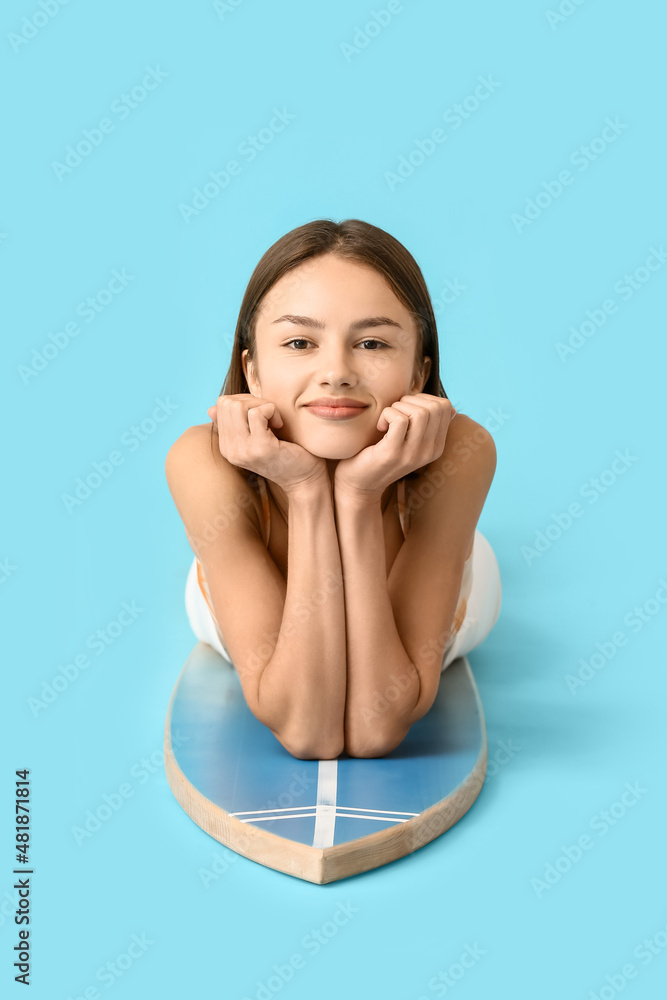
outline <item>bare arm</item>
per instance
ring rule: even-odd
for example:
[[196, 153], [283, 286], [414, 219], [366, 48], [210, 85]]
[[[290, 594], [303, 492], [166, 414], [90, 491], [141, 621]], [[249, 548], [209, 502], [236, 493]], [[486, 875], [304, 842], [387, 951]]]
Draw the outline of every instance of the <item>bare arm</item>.
[[252, 491], [245, 476], [218, 453], [212, 453], [207, 426], [194, 426], [182, 434], [169, 451], [165, 465], [168, 484], [191, 545], [201, 563], [210, 593], [213, 609], [250, 710], [295, 757], [326, 758], [338, 757], [344, 746], [343, 724], [346, 682], [344, 602], [339, 552], [334, 523], [330, 479], [326, 474], [287, 492], [289, 528], [287, 583], [266, 548], [259, 521], [252, 516]]
[[440, 682], [443, 650], [450, 636], [466, 559], [472, 548], [475, 530], [496, 469], [496, 450], [491, 436], [467, 417], [460, 416], [448, 436], [442, 456], [430, 466], [432, 486], [410, 518], [409, 532], [387, 576], [380, 504], [337, 495], [336, 510], [345, 592], [348, 674], [345, 725], [345, 749], [353, 756], [383, 756], [401, 743], [414, 723], [423, 717], [435, 700]]
[[[336, 518], [345, 590], [345, 624], [347, 644], [347, 695], [344, 726], [346, 751], [355, 756], [379, 756], [388, 751], [383, 742], [390, 720], [377, 711], [378, 699], [390, 700], [392, 718], [398, 724], [409, 717], [419, 697], [420, 687], [419, 676], [404, 647], [397, 629], [388, 590], [386, 556], [380, 502], [370, 504], [341, 498], [336, 500]], [[397, 745], [408, 732], [410, 724], [404, 724], [396, 741]]]
[[344, 749], [344, 714], [346, 695], [346, 645], [344, 599], [340, 555], [329, 482], [321, 480], [288, 496], [288, 559], [287, 586], [281, 624], [274, 652], [262, 670], [258, 688], [259, 717], [277, 734], [285, 738], [286, 748], [297, 756], [324, 759], [337, 757]]

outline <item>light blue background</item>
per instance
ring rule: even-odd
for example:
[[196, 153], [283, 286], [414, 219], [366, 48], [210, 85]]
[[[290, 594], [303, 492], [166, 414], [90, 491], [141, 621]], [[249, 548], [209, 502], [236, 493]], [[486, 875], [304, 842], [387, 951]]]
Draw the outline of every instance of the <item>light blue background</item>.
[[[2, 12], [3, 166], [0, 242], [5, 360], [1, 385], [4, 477], [1, 557], [13, 567], [0, 588], [4, 627], [0, 975], [11, 996], [24, 994], [13, 981], [13, 769], [32, 769], [32, 998], [66, 999], [101, 984], [95, 973], [143, 933], [153, 943], [111, 987], [115, 997], [248, 997], [297, 951], [306, 964], [280, 992], [290, 998], [378, 997], [401, 1000], [440, 996], [428, 983], [476, 944], [485, 953], [456, 984], [455, 997], [557, 1000], [615, 995], [607, 980], [632, 961], [638, 971], [625, 996], [655, 1000], [667, 980], [667, 948], [646, 964], [634, 949], [665, 929], [665, 604], [634, 632], [625, 617], [654, 596], [667, 576], [665, 533], [664, 318], [667, 269], [663, 264], [627, 297], [614, 287], [666, 242], [665, 167], [664, 9], [656, 2], [570, 4], [572, 14], [550, 25], [548, 0], [507, 4], [406, 1], [375, 38], [347, 58], [342, 49], [385, 3], [245, 0], [219, 14], [212, 3], [67, 3], [23, 45], [9, 38], [41, 10], [37, 0], [13, 1]], [[166, 450], [187, 426], [205, 422], [224, 378], [243, 290], [259, 257], [283, 232], [318, 218], [362, 218], [391, 232], [415, 255], [435, 300], [448, 280], [466, 289], [438, 309], [442, 379], [454, 405], [493, 430], [498, 470], [479, 524], [498, 556], [504, 586], [501, 619], [485, 643], [469, 656], [486, 712], [491, 770], [476, 804], [450, 831], [409, 857], [343, 882], [317, 887], [233, 855], [194, 824], [171, 795], [162, 764], [163, 726], [171, 689], [194, 642], [182, 600], [191, 553], [163, 474]], [[29, 702], [132, 600], [143, 609], [135, 621], [36, 717]], [[233, 157], [243, 170], [200, 214], [185, 222], [178, 208]], [[116, 449], [125, 461], [71, 514], [61, 498]], [[51, 165], [106, 116], [116, 127], [60, 181]], [[99, 831], [78, 846], [72, 831], [126, 781], [133, 793]], [[448, 138], [393, 191], [385, 176], [438, 126]], [[239, 156], [238, 145], [268, 124], [276, 107], [296, 116], [251, 163]], [[532, 883], [586, 832], [595, 846], [539, 896]], [[27, 383], [19, 373], [56, 333], [78, 318], [81, 332]], [[133, 278], [92, 323], [77, 315], [77, 304], [107, 286], [114, 268]], [[317, 955], [301, 943], [348, 899], [359, 911]], [[628, 642], [572, 694], [565, 679], [622, 629]], [[619, 308], [563, 362], [556, 347], [611, 297]], [[574, 180], [519, 232], [511, 219], [568, 167]], [[530, 563], [521, 551], [577, 500], [583, 514]], [[110, 106], [140, 82], [151, 65], [167, 75], [124, 120]], [[622, 795], [627, 781], [646, 790], [604, 836], [590, 825]], [[481, 75], [499, 85], [458, 128], [442, 116], [473, 92]], [[601, 134], [608, 117], [626, 127], [584, 171], [569, 158]], [[592, 504], [580, 491], [610, 466], [618, 449], [635, 459]], [[135, 447], [130, 429], [151, 415], [157, 400], [170, 400], [174, 411]], [[227, 868], [206, 890], [198, 873], [218, 857]], [[502, 742], [517, 749], [505, 764], [492, 764]]]

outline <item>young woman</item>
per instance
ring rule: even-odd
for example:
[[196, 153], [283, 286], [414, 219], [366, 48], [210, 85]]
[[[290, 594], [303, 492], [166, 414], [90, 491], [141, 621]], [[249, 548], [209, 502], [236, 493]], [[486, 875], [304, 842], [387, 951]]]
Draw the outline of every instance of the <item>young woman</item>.
[[382, 756], [395, 748], [434, 702], [442, 669], [480, 643], [495, 624], [500, 610], [501, 586], [497, 562], [489, 543], [476, 527], [495, 472], [496, 454], [493, 438], [481, 425], [453, 409], [440, 380], [436, 323], [423, 275], [407, 249], [387, 232], [354, 218], [340, 223], [321, 219], [293, 229], [268, 249], [252, 274], [241, 305], [229, 369], [218, 400], [208, 411], [212, 423], [189, 427], [171, 447], [165, 465], [168, 484], [195, 556], [186, 584], [186, 609], [195, 635], [234, 664], [249, 708], [292, 755], [304, 759]]

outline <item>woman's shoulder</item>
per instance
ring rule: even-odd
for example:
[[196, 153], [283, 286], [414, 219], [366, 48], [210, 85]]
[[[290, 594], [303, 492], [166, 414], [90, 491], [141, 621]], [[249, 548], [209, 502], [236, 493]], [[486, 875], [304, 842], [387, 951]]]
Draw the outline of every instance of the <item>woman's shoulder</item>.
[[222, 455], [217, 445], [217, 435], [210, 429], [214, 426], [210, 423], [191, 426], [185, 429], [170, 447], [166, 457], [165, 465], [169, 475], [170, 471], [178, 476], [189, 472], [194, 467], [203, 465], [209, 473], [214, 467], [227, 479], [231, 479], [234, 472], [239, 472]]
[[474, 454], [479, 453], [488, 460], [495, 459], [495, 443], [488, 429], [465, 414], [457, 412], [448, 429], [443, 457], [458, 456], [461, 461], [465, 461]]
[[[496, 450], [493, 438], [486, 428], [459, 410], [448, 427], [444, 450], [441, 455], [427, 466], [406, 477], [407, 503], [410, 508], [419, 507], [424, 503], [424, 498], [432, 496], [435, 488], [443, 485], [449, 479], [455, 478], [458, 472], [465, 469], [475, 472], [475, 477], [480, 479], [480, 490], [485, 480], [493, 479], [496, 463]], [[469, 462], [474, 455], [475, 461]]]
[[437, 472], [451, 475], [474, 455], [479, 454], [482, 464], [495, 465], [496, 453], [493, 437], [485, 427], [465, 414], [459, 411], [451, 421], [447, 431], [444, 449], [441, 455], [427, 466], [420, 470], [417, 476], [408, 477], [412, 485], [425, 479]]
[[218, 439], [212, 423], [189, 426], [172, 444], [165, 459], [165, 472], [170, 490], [183, 516], [179, 500], [185, 505], [205, 490], [209, 495], [218, 497], [225, 508], [234, 507], [227, 512], [232, 516], [242, 513], [251, 518], [253, 524], [260, 530], [260, 497], [254, 481], [256, 477], [233, 465], [221, 454], [218, 444]]

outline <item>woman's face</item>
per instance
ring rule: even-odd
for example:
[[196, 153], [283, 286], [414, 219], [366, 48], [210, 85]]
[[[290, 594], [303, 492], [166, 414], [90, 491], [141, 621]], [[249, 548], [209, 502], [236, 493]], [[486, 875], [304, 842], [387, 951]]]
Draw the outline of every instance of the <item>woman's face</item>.
[[[297, 443], [316, 456], [331, 459], [345, 459], [378, 442], [385, 435], [376, 428], [381, 411], [407, 394], [420, 393], [429, 375], [430, 359], [426, 359], [419, 377], [413, 378], [417, 331], [414, 319], [381, 275], [372, 268], [329, 254], [309, 259], [280, 278], [263, 298], [256, 320], [257, 371], [247, 361], [247, 349], [242, 356], [242, 364], [251, 393], [276, 403], [284, 424], [273, 432], [281, 439]], [[351, 416], [332, 418], [319, 414], [306, 404], [320, 397], [356, 400], [366, 405]]]

